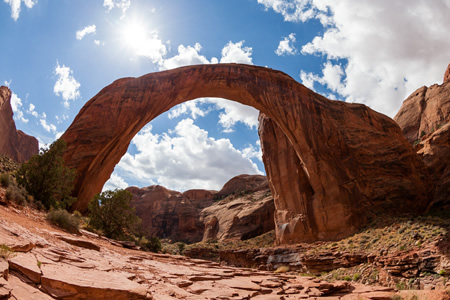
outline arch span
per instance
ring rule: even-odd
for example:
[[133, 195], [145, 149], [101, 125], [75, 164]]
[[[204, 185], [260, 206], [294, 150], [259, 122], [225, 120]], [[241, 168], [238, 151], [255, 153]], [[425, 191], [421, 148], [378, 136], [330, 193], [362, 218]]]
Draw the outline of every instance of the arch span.
[[[307, 240], [339, 238], [355, 231], [361, 223], [369, 218], [368, 209], [396, 208], [406, 211], [423, 209], [427, 202], [426, 187], [420, 178], [422, 165], [394, 122], [389, 118], [362, 105], [329, 100], [313, 92], [282, 72], [263, 67], [235, 64], [189, 66], [145, 75], [141, 77], [119, 79], [103, 89], [84, 106], [62, 137], [68, 145], [64, 158], [68, 166], [76, 168], [78, 173], [75, 186], [75, 195], [78, 199], [73, 208], [82, 211], [86, 210], [89, 200], [102, 189], [103, 184], [108, 180], [115, 166], [126, 152], [130, 142], [143, 126], [162, 113], [183, 102], [202, 97], [221, 97], [252, 106], [262, 112], [269, 122], [260, 125], [260, 133], [264, 148], [265, 165], [275, 198], [276, 208], [277, 234], [286, 236], [280, 242], [285, 243]], [[400, 199], [408, 199], [400, 203]]]

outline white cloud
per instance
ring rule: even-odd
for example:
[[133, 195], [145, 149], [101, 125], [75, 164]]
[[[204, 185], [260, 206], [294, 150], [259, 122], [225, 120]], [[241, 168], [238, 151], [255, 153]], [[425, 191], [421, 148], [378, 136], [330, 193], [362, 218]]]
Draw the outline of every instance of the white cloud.
[[39, 116], [37, 112], [35, 110], [35, 105], [31, 103], [29, 105], [29, 109], [27, 111], [28, 114], [30, 114], [36, 118], [40, 117]]
[[222, 50], [221, 55], [222, 53], [222, 58], [220, 59], [220, 63], [234, 63], [253, 64], [251, 54], [252, 56], [252, 48], [250, 47], [243, 47], [244, 41], [239, 41], [241, 42], [234, 43], [230, 41], [225, 46]]
[[315, 10], [311, 6], [312, 0], [258, 0], [258, 3], [263, 4], [266, 9], [273, 9], [276, 13], [280, 13], [284, 18], [285, 21], [297, 22], [300, 21], [304, 22], [314, 17], [315, 17]]
[[262, 162], [262, 152], [260, 140], [258, 139], [255, 144], [256, 144], [256, 147], [250, 144], [245, 148], [242, 150], [243, 156], [250, 159], [255, 158], [256, 158]]
[[129, 8], [131, 5], [131, 0], [104, 0], [103, 6], [106, 7], [108, 12], [115, 8], [117, 8], [121, 10], [122, 11], [122, 15], [121, 18], [124, 18], [126, 14], [126, 12]]
[[96, 25], [89, 25], [91, 26], [87, 26], [81, 30], [78, 30], [76, 33], [76, 39], [81, 40], [88, 34], [95, 34], [96, 32]]
[[12, 91], [11, 100], [11, 106], [16, 120], [19, 120], [25, 123], [28, 123], [29, 120], [25, 118], [24, 119], [24, 114], [22, 110], [21, 109], [22, 105], [22, 100], [13, 92]]
[[115, 173], [112, 173], [110, 178], [105, 184], [102, 191], [120, 189], [124, 189], [128, 187], [129, 186], [125, 180], [121, 177]]
[[138, 43], [134, 45], [135, 49], [137, 55], [146, 57], [150, 59], [154, 63], [161, 65], [163, 61], [163, 57], [167, 54], [167, 49], [165, 45], [159, 37], [157, 31], [152, 31], [149, 37], [143, 37]]
[[55, 134], [57, 133], [57, 129], [55, 125], [50, 123], [49, 125], [45, 119], [40, 119], [40, 123], [43, 128], [48, 132], [50, 132]]
[[291, 33], [288, 37], [284, 37], [279, 43], [279, 45], [275, 52], [278, 56], [287, 55], [293, 55], [297, 54], [297, 50], [293, 44], [296, 42], [295, 33]]
[[39, 1], [35, 0], [4, 0], [4, 2], [10, 5], [11, 9], [11, 18], [17, 21], [19, 17], [21, 9], [21, 3], [23, 2], [25, 6], [29, 9], [30, 9]]
[[329, 0], [257, 0], [262, 4], [283, 15], [286, 21], [303, 21], [313, 18], [319, 19], [324, 25], [324, 32], [302, 47], [301, 52], [306, 55], [322, 55], [330, 62], [323, 66], [321, 76], [304, 72], [300, 75], [304, 83], [318, 82], [337, 92], [339, 96], [349, 102], [358, 102], [366, 104], [376, 110], [392, 116], [397, 112], [403, 100], [420, 86], [441, 82], [443, 72], [449, 61], [450, 40], [448, 30], [450, 23], [448, 16], [450, 9], [450, 0], [425, 1], [421, 0], [409, 0], [407, 7], [402, 2], [362, 0], [358, 1], [344, 0], [339, 1]]
[[68, 109], [70, 106], [70, 100], [76, 100], [80, 95], [79, 89], [80, 83], [73, 77], [72, 70], [64, 65], [60, 66], [58, 62], [54, 72], [57, 77], [57, 80], [54, 86], [54, 93], [58, 96], [62, 96], [64, 102], [64, 106]]
[[254, 108], [250, 106], [244, 105], [238, 102], [230, 101], [226, 99], [218, 98], [209, 98], [212, 103], [214, 103], [219, 110], [225, 110], [219, 114], [219, 124], [223, 127], [225, 132], [233, 132], [233, 127], [238, 121], [246, 125], [250, 128], [257, 128], [258, 124], [258, 119], [259, 111]]
[[197, 42], [193, 47], [189, 46], [179, 45], [178, 48], [178, 54], [170, 58], [164, 60], [159, 68], [162, 70], [177, 68], [183, 66], [189, 65], [204, 64], [208, 64], [211, 62], [204, 56], [199, 54], [199, 52], [203, 47]]
[[257, 167], [243, 152], [235, 149], [229, 139], [215, 139], [208, 136], [208, 132], [195, 125], [193, 119], [184, 119], [178, 123], [175, 129], [161, 135], [151, 133], [153, 128], [149, 125], [131, 140], [137, 149], [137, 154], [133, 155], [126, 153], [116, 168], [146, 185], [157, 183], [171, 189], [182, 191], [193, 188], [220, 189], [224, 183], [234, 176], [245, 173], [250, 174], [262, 174]]

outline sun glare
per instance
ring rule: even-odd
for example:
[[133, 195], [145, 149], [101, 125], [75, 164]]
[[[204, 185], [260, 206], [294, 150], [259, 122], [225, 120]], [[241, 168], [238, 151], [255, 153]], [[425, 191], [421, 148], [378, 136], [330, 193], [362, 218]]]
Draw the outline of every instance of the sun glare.
[[132, 21], [125, 25], [122, 31], [122, 39], [126, 46], [132, 50], [136, 53], [140, 52], [145, 45], [147, 37], [147, 32], [145, 24], [137, 21]]

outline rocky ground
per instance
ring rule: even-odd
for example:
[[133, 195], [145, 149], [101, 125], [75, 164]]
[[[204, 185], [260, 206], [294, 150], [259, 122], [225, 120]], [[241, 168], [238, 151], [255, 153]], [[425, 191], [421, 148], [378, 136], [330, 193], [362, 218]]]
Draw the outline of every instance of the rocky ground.
[[120, 247], [115, 242], [85, 231], [78, 235], [70, 234], [48, 224], [45, 220], [44, 214], [27, 208], [2, 207], [0, 209], [0, 293], [0, 299], [201, 299], [403, 299], [449, 299], [445, 291], [397, 291], [393, 288], [365, 285], [347, 281], [336, 281], [331, 283], [314, 277], [301, 276], [297, 273], [266, 271], [247, 268], [232, 267], [209, 261], [170, 255], [149, 253]]

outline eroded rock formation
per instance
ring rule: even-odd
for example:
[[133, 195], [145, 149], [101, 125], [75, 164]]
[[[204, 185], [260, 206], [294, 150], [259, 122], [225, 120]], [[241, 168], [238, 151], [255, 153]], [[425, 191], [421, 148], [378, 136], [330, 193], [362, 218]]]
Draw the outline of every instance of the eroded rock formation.
[[450, 68], [450, 64], [444, 76], [444, 81], [442, 85], [433, 85], [429, 87], [424, 86], [420, 88], [413, 93], [403, 102], [402, 106], [394, 119], [400, 126], [404, 134], [408, 140], [415, 148], [425, 164], [429, 169], [429, 175], [433, 184], [431, 193], [433, 197], [432, 203], [429, 209], [440, 209], [444, 206], [450, 209], [450, 80], [449, 76]]
[[3, 154], [18, 162], [23, 162], [29, 159], [33, 155], [39, 153], [39, 147], [37, 139], [24, 133], [21, 131], [16, 129], [15, 123], [13, 119], [13, 113], [10, 101], [11, 99], [11, 91], [6, 86], [0, 86], [0, 137], [1, 135], [0, 144], [0, 154]]
[[142, 220], [143, 229], [147, 234], [169, 239], [173, 241], [182, 241], [188, 243], [192, 243], [210, 239], [221, 240], [233, 238], [242, 239], [248, 239], [274, 229], [273, 215], [275, 210], [266, 177], [258, 175], [241, 175], [233, 178], [228, 182], [224, 186], [219, 192], [206, 190], [190, 190], [183, 193], [166, 189], [161, 186], [151, 186], [140, 189], [136, 187], [127, 188], [133, 195], [132, 206], [136, 208], [136, 213]]
[[[125, 154], [131, 140], [141, 128], [161, 113], [182, 102], [201, 97], [221, 97], [255, 107], [277, 124], [277, 130], [284, 134], [297, 155], [305, 175], [300, 179], [310, 192], [308, 205], [314, 210], [306, 215], [315, 217], [309, 224], [316, 223], [318, 239], [337, 239], [357, 230], [375, 213], [421, 212], [428, 204], [427, 184], [423, 182], [423, 164], [403, 136], [397, 124], [389, 118], [362, 105], [329, 100], [308, 89], [284, 73], [267, 68], [247, 65], [231, 64], [191, 66], [150, 74], [137, 78], [125, 78], [116, 81], [101, 91], [85, 105], [62, 137], [69, 145], [63, 157], [69, 166], [77, 168], [78, 174], [75, 189], [78, 201], [73, 208], [81, 211], [85, 210], [90, 199], [99, 192], [120, 159]], [[304, 218], [294, 211], [283, 219], [278, 218], [278, 226], [289, 224], [292, 218]], [[303, 241], [304, 234], [294, 232], [287, 242]], [[285, 178], [281, 178], [280, 183], [285, 187], [291, 183]], [[298, 202], [298, 198], [282, 200], [288, 203]], [[282, 173], [268, 173], [271, 180]], [[289, 169], [298, 167], [290, 164]]]

